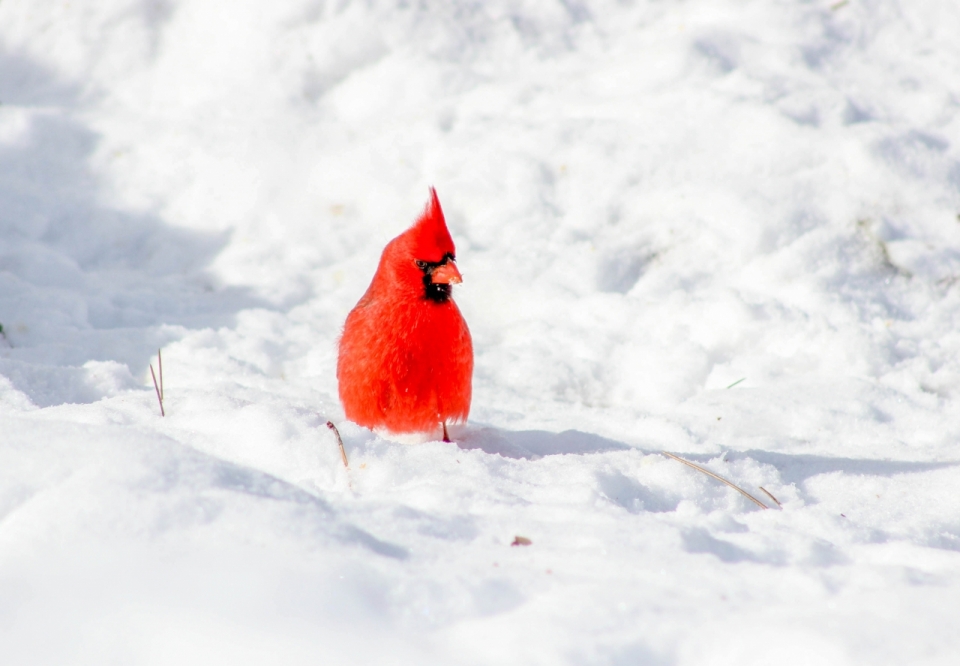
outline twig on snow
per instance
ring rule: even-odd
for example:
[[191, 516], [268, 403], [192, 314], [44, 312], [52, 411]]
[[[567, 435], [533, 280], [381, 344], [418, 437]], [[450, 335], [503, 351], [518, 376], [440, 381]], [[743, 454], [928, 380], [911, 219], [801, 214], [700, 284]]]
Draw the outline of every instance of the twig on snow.
[[726, 387], [728, 389], [732, 388], [737, 385], [746, 380], [746, 376], [734, 382]]
[[782, 505], [780, 501], [771, 493], [763, 487], [759, 485], [759, 489], [762, 491], [775, 502], [778, 508], [782, 509]]
[[164, 400], [163, 385], [162, 357], [160, 348], [158, 351], [158, 362], [160, 379], [158, 384], [157, 378], [152, 363], [150, 365], [150, 369], [161, 412], [161, 416], [165, 418], [165, 413], [163, 401]]
[[339, 448], [343, 464], [344, 464], [345, 468], [349, 468], [348, 463], [347, 455], [343, 444], [342, 439], [338, 430], [332, 421], [327, 421], [325, 425], [334, 432]]
[[763, 509], [768, 509], [769, 507], [752, 495], [743, 489], [724, 478], [701, 466], [666, 451], [661, 451], [662, 454], [697, 470], [717, 480], [734, 489]]

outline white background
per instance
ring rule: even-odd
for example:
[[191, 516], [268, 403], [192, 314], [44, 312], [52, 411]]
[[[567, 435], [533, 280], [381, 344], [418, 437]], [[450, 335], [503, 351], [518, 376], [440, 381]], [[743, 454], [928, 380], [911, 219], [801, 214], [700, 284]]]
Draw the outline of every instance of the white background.
[[[957, 664], [960, 654], [960, 5], [953, 0], [326, 1], [318, 0], [0, 0], [0, 541], [0, 649], [5, 664], [892, 664]], [[455, 292], [477, 347], [473, 411], [454, 443], [403, 444], [345, 423], [335, 393], [336, 342], [344, 317], [368, 285], [383, 245], [416, 219], [434, 185], [444, 206], [465, 281]], [[784, 504], [764, 512], [731, 490], [657, 452], [681, 452], [759, 495], [762, 485]], [[147, 366], [163, 346], [166, 418], [161, 418]], [[325, 420], [340, 423], [351, 463], [345, 471]]]

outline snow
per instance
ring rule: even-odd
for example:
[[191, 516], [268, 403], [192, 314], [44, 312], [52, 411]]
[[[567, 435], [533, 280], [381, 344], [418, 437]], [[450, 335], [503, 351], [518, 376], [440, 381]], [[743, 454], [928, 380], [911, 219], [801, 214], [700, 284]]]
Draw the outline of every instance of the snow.
[[[8, 664], [870, 664], [955, 664], [960, 656], [956, 602], [960, 589], [960, 268], [960, 5], [950, 0], [423, 1], [1, 0], [0, 13], [0, 648]], [[477, 347], [470, 423], [451, 430], [456, 443], [405, 444], [344, 422], [335, 387], [336, 342], [344, 317], [365, 289], [384, 244], [416, 219], [433, 184], [443, 203], [465, 281], [454, 291]], [[704, 465], [772, 505], [760, 485], [784, 506], [763, 511], [730, 488], [659, 454], [664, 449]], [[166, 416], [161, 418], [148, 367], [162, 346]], [[351, 466], [344, 469], [327, 419], [340, 426]]]

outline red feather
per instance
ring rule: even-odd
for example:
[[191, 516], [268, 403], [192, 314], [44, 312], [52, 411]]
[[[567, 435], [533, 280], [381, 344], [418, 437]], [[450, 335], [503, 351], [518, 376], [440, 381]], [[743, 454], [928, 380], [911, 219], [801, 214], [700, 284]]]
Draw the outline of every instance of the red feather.
[[347, 418], [362, 426], [401, 433], [434, 431], [441, 424], [466, 420], [470, 409], [473, 356], [471, 335], [459, 310], [450, 296], [450, 283], [461, 282], [455, 263], [455, 250], [435, 191], [431, 187], [431, 200], [422, 215], [412, 227], [388, 243], [383, 252], [377, 270], [367, 291], [347, 317], [339, 346], [337, 373], [340, 397]]

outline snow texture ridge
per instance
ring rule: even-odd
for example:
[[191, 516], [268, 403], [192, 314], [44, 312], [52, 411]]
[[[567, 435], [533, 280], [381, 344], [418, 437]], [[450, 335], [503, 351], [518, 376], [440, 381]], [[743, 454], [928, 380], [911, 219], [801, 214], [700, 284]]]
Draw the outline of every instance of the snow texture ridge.
[[[598, 0], [450, 1], [0, 0], [0, 652], [10, 664], [311, 663], [352, 664], [955, 664], [960, 654], [956, 601], [960, 588], [960, 192], [960, 5], [951, 0]], [[471, 422], [451, 431], [456, 443], [401, 444], [344, 422], [335, 380], [336, 344], [344, 319], [371, 279], [382, 247], [420, 213], [432, 184], [440, 196], [465, 281], [453, 292], [474, 336], [476, 364]], [[761, 511], [731, 489], [658, 453], [682, 454], [784, 509]], [[166, 417], [161, 418], [148, 367], [162, 346]], [[344, 470], [327, 419], [340, 425], [351, 465]]]

